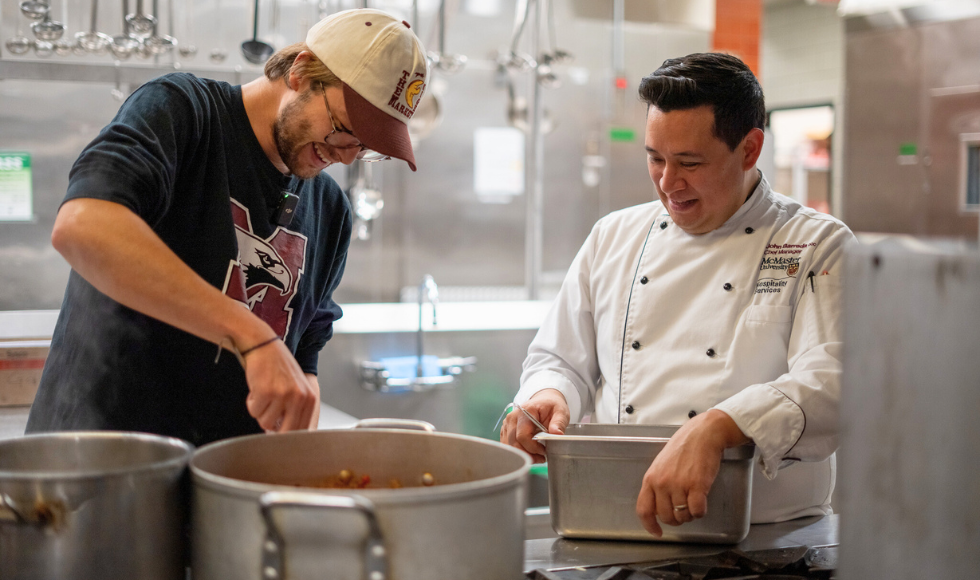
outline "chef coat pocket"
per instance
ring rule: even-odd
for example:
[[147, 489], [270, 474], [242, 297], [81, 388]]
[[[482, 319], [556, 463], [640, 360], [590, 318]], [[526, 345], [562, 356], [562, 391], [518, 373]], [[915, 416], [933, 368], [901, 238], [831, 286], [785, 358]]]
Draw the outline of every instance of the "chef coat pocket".
[[792, 306], [759, 305], [754, 305], [747, 308], [746, 313], [746, 323], [775, 323], [790, 324], [792, 321]]
[[743, 313], [735, 334], [731, 355], [731, 377], [727, 382], [732, 391], [724, 390], [718, 394], [726, 398], [748, 385], [770, 382], [788, 371], [788, 346], [793, 325], [793, 308], [787, 305], [749, 305]]

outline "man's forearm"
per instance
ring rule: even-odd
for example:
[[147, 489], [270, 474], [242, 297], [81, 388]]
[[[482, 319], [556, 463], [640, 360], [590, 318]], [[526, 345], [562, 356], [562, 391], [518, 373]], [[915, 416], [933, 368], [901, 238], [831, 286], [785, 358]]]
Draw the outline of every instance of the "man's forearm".
[[139, 216], [120, 204], [96, 199], [74, 199], [65, 203], [59, 211], [52, 236], [52, 244], [65, 258], [74, 270], [100, 291], [121, 304], [214, 343], [231, 341], [238, 349], [245, 349], [275, 335], [269, 326], [243, 306], [209, 284], [181, 260]]

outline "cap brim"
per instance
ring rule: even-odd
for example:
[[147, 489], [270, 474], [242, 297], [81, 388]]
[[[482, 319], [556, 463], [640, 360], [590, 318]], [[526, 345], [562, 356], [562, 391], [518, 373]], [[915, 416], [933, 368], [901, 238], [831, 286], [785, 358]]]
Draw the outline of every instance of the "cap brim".
[[377, 108], [343, 82], [343, 93], [345, 101], [346, 111], [355, 135], [365, 147], [379, 153], [403, 160], [407, 162], [412, 171], [416, 171], [416, 166], [407, 125], [401, 122]]

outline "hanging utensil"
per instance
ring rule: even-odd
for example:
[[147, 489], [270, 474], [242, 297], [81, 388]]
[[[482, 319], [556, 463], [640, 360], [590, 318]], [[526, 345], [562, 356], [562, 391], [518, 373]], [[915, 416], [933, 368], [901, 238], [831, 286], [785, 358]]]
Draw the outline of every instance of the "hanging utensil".
[[432, 66], [438, 70], [446, 74], [451, 75], [458, 73], [464, 68], [468, 58], [465, 55], [447, 54], [445, 50], [446, 14], [446, 0], [441, 0], [438, 12], [439, 25], [438, 30], [438, 53], [431, 52], [427, 55]]
[[32, 40], [24, 35], [21, 26], [20, 21], [18, 18], [16, 35], [8, 39], [5, 44], [6, 47], [9, 52], [14, 55], [22, 55], [30, 51], [33, 46], [33, 40]]
[[270, 45], [257, 39], [259, 11], [259, 0], [254, 0], [253, 39], [244, 41], [241, 45], [242, 54], [248, 62], [255, 64], [264, 64], [274, 52], [275, 49]]
[[39, 0], [23, 0], [20, 4], [21, 13], [25, 16], [33, 20], [40, 20], [48, 14], [49, 10], [48, 4]]
[[216, 36], [218, 40], [219, 46], [211, 50], [209, 56], [210, 60], [215, 63], [222, 63], [227, 57], [228, 51], [219, 45], [224, 42], [224, 37], [222, 31], [222, 24], [223, 20], [220, 0], [215, 0], [215, 7], [216, 17], [215, 17], [217, 32]]
[[105, 34], [97, 32], [96, 28], [98, 4], [98, 0], [92, 0], [92, 5], [90, 31], [76, 33], [75, 37], [78, 46], [86, 52], [100, 55], [106, 53], [112, 41], [111, 37]]
[[159, 14], [158, 7], [158, 0], [153, 0], [153, 6], [154, 22], [151, 35], [142, 42], [149, 54], [156, 56], [171, 52], [176, 44], [176, 40], [172, 37], [167, 35], [158, 35], [157, 28], [160, 19], [155, 15]]
[[[60, 56], [67, 56], [71, 54], [73, 42], [63, 37], [53, 42], [55, 53]], [[68, 0], [62, 0], [61, 7], [61, 17], [65, 23], [68, 21], [68, 10], [67, 8]]]
[[52, 42], [44, 40], [35, 40], [33, 46], [35, 55], [42, 58], [47, 58], [54, 54], [54, 46]]
[[122, 33], [113, 37], [110, 48], [117, 59], [122, 60], [128, 59], [140, 46], [141, 41], [130, 33], [130, 25], [127, 17], [128, 7], [128, 0], [122, 0], [122, 6], [123, 24]]
[[132, 33], [141, 36], [148, 35], [156, 24], [156, 17], [152, 15], [143, 14], [143, 0], [136, 0], [136, 12], [125, 17], [126, 21], [129, 25]]
[[63, 23], [51, 20], [50, 15], [50, 8], [45, 14], [43, 20], [38, 21], [31, 24], [31, 28], [36, 38], [43, 41], [54, 41], [60, 39], [64, 33], [65, 27]]
[[111, 95], [116, 101], [121, 102], [126, 98], [126, 92], [123, 91], [121, 80], [121, 63], [117, 61], [115, 64], [115, 87], [110, 92]]
[[188, 0], [188, 2], [184, 9], [184, 27], [183, 34], [186, 41], [179, 44], [178, 49], [180, 56], [184, 58], [193, 58], [197, 52], [197, 47], [189, 41], [192, 37], [192, 6]]

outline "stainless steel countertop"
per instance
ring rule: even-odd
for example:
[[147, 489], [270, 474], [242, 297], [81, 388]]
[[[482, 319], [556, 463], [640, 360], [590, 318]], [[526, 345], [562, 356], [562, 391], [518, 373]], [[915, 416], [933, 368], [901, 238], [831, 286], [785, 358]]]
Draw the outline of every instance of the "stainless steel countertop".
[[812, 547], [838, 544], [839, 515], [822, 517], [808, 517], [781, 523], [752, 525], [748, 537], [737, 545], [720, 545], [588, 540], [572, 540], [560, 538], [529, 540], [525, 542], [525, 573], [537, 569], [551, 570], [604, 565], [632, 563], [711, 555], [735, 548], [745, 551], [751, 551], [802, 546]]

